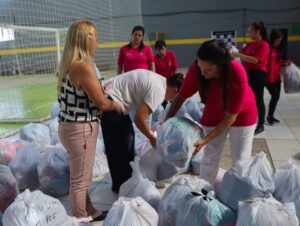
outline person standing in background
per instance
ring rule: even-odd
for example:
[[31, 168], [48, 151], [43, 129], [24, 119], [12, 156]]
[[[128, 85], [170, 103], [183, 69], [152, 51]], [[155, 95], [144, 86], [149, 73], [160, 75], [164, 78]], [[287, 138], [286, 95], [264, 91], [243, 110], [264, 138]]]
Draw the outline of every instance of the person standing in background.
[[166, 49], [166, 45], [165, 41], [161, 40], [157, 40], [155, 43], [155, 56], [154, 60], [155, 64], [155, 72], [167, 78], [170, 77], [177, 72], [178, 66], [177, 59], [174, 52]]
[[257, 126], [255, 130], [255, 134], [258, 134], [264, 131], [265, 114], [264, 93], [264, 88], [266, 84], [267, 72], [267, 68], [268, 60], [270, 52], [270, 48], [268, 42], [268, 37], [266, 28], [262, 22], [257, 23], [255, 22], [250, 25], [248, 29], [248, 36], [252, 41], [248, 43], [242, 50], [241, 53], [232, 53], [232, 57], [239, 57], [242, 61], [247, 73], [249, 85], [250, 85], [255, 95], [257, 108], [258, 112], [258, 119]]
[[136, 69], [147, 69], [151, 71], [155, 72], [154, 58], [153, 53], [151, 47], [148, 46], [143, 43], [143, 40], [145, 32], [144, 28], [141, 26], [135, 26], [132, 31], [131, 35], [131, 39], [130, 43], [120, 48], [119, 55], [117, 65], [117, 74], [121, 74], [121, 73], [130, 71]]
[[119, 114], [122, 110], [121, 106], [105, 97], [101, 84], [97, 77], [93, 57], [98, 46], [98, 35], [95, 24], [89, 21], [84, 20], [80, 20], [75, 22], [70, 26], [58, 70], [58, 81], [57, 85], [58, 93], [58, 100], [60, 108], [58, 133], [60, 139], [68, 154], [70, 171], [70, 200], [72, 215], [78, 218], [84, 218], [91, 216], [94, 221], [104, 219], [106, 213], [95, 208], [93, 206], [88, 193], [88, 187], [92, 180], [93, 167], [95, 156], [96, 145], [99, 129], [99, 113], [107, 111], [115, 111]]
[[267, 118], [268, 123], [272, 125], [274, 123], [279, 123], [280, 121], [274, 117], [274, 113], [278, 102], [280, 97], [281, 85], [281, 78], [280, 76], [281, 66], [290, 64], [290, 62], [288, 61], [284, 61], [282, 58], [282, 40], [283, 36], [280, 30], [272, 30], [270, 34], [270, 42], [269, 40], [271, 50], [270, 55], [267, 74], [267, 82], [266, 87], [269, 92], [271, 96], [270, 103], [269, 101], [269, 106]]

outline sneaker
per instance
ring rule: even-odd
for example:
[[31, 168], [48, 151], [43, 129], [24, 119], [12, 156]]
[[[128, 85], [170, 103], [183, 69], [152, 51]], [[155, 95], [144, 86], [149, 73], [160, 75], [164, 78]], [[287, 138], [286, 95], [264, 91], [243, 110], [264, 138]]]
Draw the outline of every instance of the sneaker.
[[106, 217], [108, 213], [108, 211], [102, 211], [102, 213], [98, 216], [94, 218], [93, 219], [91, 222], [99, 221], [103, 221]]
[[256, 135], [261, 133], [264, 132], [264, 126], [257, 126], [254, 133]]

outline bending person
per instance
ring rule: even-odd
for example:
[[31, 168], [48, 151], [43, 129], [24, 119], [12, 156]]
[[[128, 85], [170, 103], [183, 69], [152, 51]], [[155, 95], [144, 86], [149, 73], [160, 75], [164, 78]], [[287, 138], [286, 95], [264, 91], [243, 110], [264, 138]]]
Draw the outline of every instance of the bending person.
[[205, 105], [200, 123], [204, 126], [207, 135], [201, 140], [195, 143], [195, 149], [194, 154], [198, 152], [204, 145], [204, 156], [200, 171], [201, 178], [213, 183], [216, 177], [225, 141], [228, 133], [230, 137], [232, 164], [235, 164], [239, 159], [251, 156], [252, 143], [257, 117], [257, 112], [254, 95], [248, 83], [246, 71], [240, 63], [232, 59], [224, 44], [225, 43], [214, 41], [204, 42], [198, 50], [197, 55], [198, 59], [188, 70], [181, 89], [172, 104], [166, 118], [167, 119], [174, 116], [186, 99], [192, 96], [198, 91], [202, 101]]
[[131, 111], [136, 110], [134, 122], [138, 129], [149, 139], [152, 146], [156, 147], [156, 137], [147, 122], [148, 116], [154, 112], [158, 106], [162, 103], [164, 99], [168, 100], [172, 100], [178, 91], [177, 84], [177, 80], [171, 77], [167, 80], [160, 75], [145, 69], [137, 69], [114, 77], [111, 81], [106, 84], [105, 88], [110, 99], [121, 105], [125, 114], [121, 115], [113, 111], [103, 113], [101, 124], [105, 148], [112, 181], [112, 190], [118, 194], [121, 184], [131, 177], [132, 171], [131, 167], [129, 163], [134, 160], [134, 149], [135, 135], [133, 125], [128, 113]]

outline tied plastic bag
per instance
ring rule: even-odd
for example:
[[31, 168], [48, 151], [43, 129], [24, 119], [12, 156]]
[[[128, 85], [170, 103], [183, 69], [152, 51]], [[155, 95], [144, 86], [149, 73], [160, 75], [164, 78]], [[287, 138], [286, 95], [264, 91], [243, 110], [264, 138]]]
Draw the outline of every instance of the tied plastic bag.
[[69, 190], [69, 186], [70, 176], [68, 156], [64, 148], [57, 146], [49, 146], [47, 149], [45, 154], [42, 158], [38, 165], [38, 173], [40, 184], [40, 188], [45, 194], [50, 195], [57, 198], [68, 194]]
[[0, 164], [8, 165], [12, 159], [14, 159], [16, 155], [16, 148], [13, 142], [7, 139], [0, 139]]
[[266, 197], [275, 190], [275, 186], [274, 188], [273, 174], [271, 166], [264, 152], [259, 152], [256, 156], [239, 160], [236, 164], [224, 174], [224, 177], [219, 189], [218, 194], [218, 199], [225, 204], [235, 210], [239, 209], [238, 208], [238, 201], [242, 201], [256, 197]]
[[176, 115], [176, 117], [184, 117], [184, 116], [186, 113], [189, 114], [194, 121], [199, 122], [201, 118], [203, 113], [204, 105], [199, 101], [192, 98], [188, 98], [190, 99], [187, 99], [179, 110]]
[[235, 212], [223, 204], [218, 201], [214, 196], [214, 192], [212, 191], [208, 192], [202, 189], [201, 193], [193, 192], [188, 193], [186, 198], [186, 202], [181, 204], [179, 209], [177, 218], [176, 222], [176, 226], [188, 225], [191, 226], [208, 226], [206, 225], [215, 226], [235, 226], [236, 216]]
[[51, 139], [49, 129], [48, 127], [42, 124], [38, 123], [29, 123], [20, 129], [19, 134], [20, 132], [20, 139], [33, 143], [36, 143], [39, 147], [44, 148], [50, 145], [51, 141]]
[[153, 208], [157, 209], [157, 206], [160, 199], [161, 198], [160, 193], [155, 186], [155, 184], [148, 179], [143, 177], [143, 176], [140, 171], [139, 166], [139, 157], [135, 157], [135, 161], [134, 162], [130, 162], [130, 164], [133, 170], [132, 177], [130, 178], [122, 184], [120, 188], [119, 197], [124, 196], [124, 197], [133, 198], [139, 196], [141, 197], [150, 204]]
[[282, 166], [277, 170], [274, 176], [275, 190], [273, 194], [276, 199], [283, 203], [294, 202], [296, 208], [296, 212], [299, 219], [300, 219], [300, 167], [296, 165], [291, 161], [293, 160], [289, 160]]
[[4, 212], [7, 207], [14, 201], [19, 192], [18, 184], [11, 171], [8, 167], [4, 165], [0, 165], [0, 212]]
[[189, 165], [193, 150], [194, 150], [194, 143], [199, 140], [203, 138], [204, 134], [203, 130], [197, 125], [190, 120], [186, 118], [181, 118], [176, 117], [168, 119], [158, 130], [157, 133], [157, 142], [156, 149], [162, 160], [171, 165], [177, 167], [181, 168], [185, 168]]
[[162, 105], [159, 105], [157, 109], [152, 113], [152, 119], [151, 126], [152, 126], [157, 123], [163, 122], [165, 117], [165, 110]]
[[281, 72], [281, 76], [283, 77], [283, 81], [284, 89], [285, 93], [299, 93], [300, 91], [300, 69], [294, 64], [292, 63], [288, 66], [282, 67]]
[[120, 197], [113, 205], [107, 216], [104, 221], [103, 226], [157, 226], [158, 222], [158, 215], [156, 211], [145, 201], [140, 197], [132, 198]]
[[269, 199], [263, 198], [256, 198], [239, 202], [238, 220], [236, 226], [294, 226], [298, 226], [299, 224], [298, 218], [296, 216], [295, 207], [293, 203], [289, 203], [283, 204], [279, 202], [272, 197], [268, 198]]
[[16, 157], [10, 162], [9, 167], [11, 170], [18, 183], [19, 187], [20, 190], [24, 190], [28, 188], [32, 190], [36, 189], [39, 185], [39, 183], [37, 167], [40, 161], [41, 157], [39, 150], [39, 148], [36, 144], [32, 143], [30, 143], [18, 151]]
[[[203, 189], [207, 191], [212, 191], [213, 189], [211, 185], [206, 181], [202, 179], [194, 178], [182, 177], [169, 186], [165, 192], [164, 195], [159, 203], [158, 207], [159, 219], [159, 226], [175, 226], [179, 212], [180, 207], [190, 199], [189, 195], [192, 191], [195, 192], [201, 192]], [[182, 225], [187, 225], [186, 223]]]
[[71, 217], [66, 214], [66, 211], [62, 205], [59, 200], [44, 194], [38, 190], [31, 192], [29, 190], [25, 190], [23, 193], [19, 194], [15, 200], [6, 210], [3, 215], [3, 225], [8, 226], [55, 226], [59, 225], [64, 226], [78, 226], [78, 222], [76, 218]]

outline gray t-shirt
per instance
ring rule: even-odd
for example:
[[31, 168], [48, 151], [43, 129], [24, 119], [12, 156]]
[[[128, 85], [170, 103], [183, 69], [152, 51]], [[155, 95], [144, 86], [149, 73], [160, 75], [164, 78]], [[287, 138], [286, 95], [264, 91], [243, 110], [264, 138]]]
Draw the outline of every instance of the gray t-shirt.
[[115, 77], [111, 79], [112, 84], [111, 89], [107, 92], [110, 97], [123, 108], [124, 113], [126, 114], [131, 111], [136, 110], [143, 102], [147, 104], [153, 112], [163, 101], [165, 99], [166, 87], [166, 79], [160, 75], [151, 71], [143, 69], [137, 69], [122, 74]]

